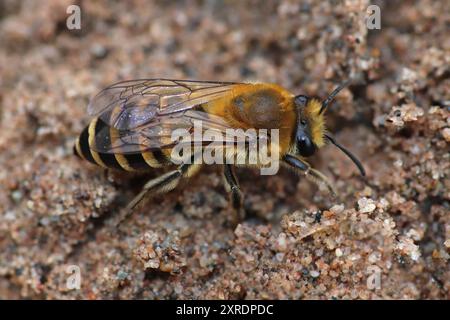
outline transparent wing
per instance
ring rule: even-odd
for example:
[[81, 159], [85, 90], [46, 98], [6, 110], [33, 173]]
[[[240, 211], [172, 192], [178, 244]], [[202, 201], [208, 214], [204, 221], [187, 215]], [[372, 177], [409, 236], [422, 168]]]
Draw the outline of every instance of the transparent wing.
[[144, 79], [140, 80], [133, 80], [117, 83], [103, 90], [93, 98], [89, 104], [88, 109], [90, 115], [97, 116], [105, 123], [119, 130], [132, 130], [136, 128], [147, 124], [159, 118], [182, 112], [204, 103], [221, 97], [232, 89], [238, 83], [230, 82], [210, 82], [183, 80], [157, 79]]
[[[220, 117], [198, 110], [187, 110], [172, 114], [159, 116], [145, 125], [135, 129], [121, 130], [105, 125], [96, 133], [94, 150], [103, 153], [116, 153], [129, 154], [138, 153], [151, 150], [171, 148], [178, 143], [187, 143], [191, 145], [208, 145], [212, 142], [221, 143], [234, 142], [236, 138], [230, 135], [228, 129], [234, 129], [224, 120]], [[252, 138], [246, 137], [247, 141]]]

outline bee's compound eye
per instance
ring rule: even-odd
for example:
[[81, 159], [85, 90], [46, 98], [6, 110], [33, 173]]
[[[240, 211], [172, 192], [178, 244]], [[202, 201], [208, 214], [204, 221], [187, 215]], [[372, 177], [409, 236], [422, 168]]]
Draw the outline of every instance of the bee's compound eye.
[[297, 136], [297, 142], [298, 152], [299, 152], [301, 156], [308, 157], [314, 154], [316, 150], [316, 147], [309, 137], [306, 134], [300, 133]]
[[295, 105], [298, 107], [305, 107], [307, 104], [309, 99], [310, 98], [304, 95], [298, 95], [297, 97], [296, 95], [294, 102], [295, 100]]

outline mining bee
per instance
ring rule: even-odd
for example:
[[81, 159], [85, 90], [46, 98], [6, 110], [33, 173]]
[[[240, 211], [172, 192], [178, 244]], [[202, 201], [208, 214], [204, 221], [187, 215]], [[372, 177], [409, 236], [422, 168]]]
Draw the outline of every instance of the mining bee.
[[[189, 143], [203, 148], [207, 142], [203, 135], [193, 135], [194, 121], [201, 121], [203, 130], [212, 129], [220, 133], [230, 129], [275, 129], [279, 131], [276, 159], [315, 182], [326, 186], [330, 192], [334, 192], [333, 186], [323, 174], [309, 165], [306, 159], [316, 153], [318, 149], [328, 143], [337, 147], [353, 161], [364, 177], [365, 171], [359, 160], [340, 144], [325, 130], [324, 112], [334, 98], [348, 83], [344, 83], [337, 87], [323, 102], [305, 95], [295, 95], [276, 84], [199, 81], [161, 79], [144, 79], [120, 82], [103, 90], [92, 99], [87, 110], [94, 118], [77, 139], [74, 148], [76, 155], [102, 167], [130, 171], [143, 171], [166, 166], [176, 166], [171, 154], [177, 143], [171, 139], [171, 134], [174, 130], [182, 128], [190, 135]], [[190, 160], [181, 163], [173, 170], [151, 180], [145, 184], [142, 191], [130, 202], [127, 210], [131, 211], [146, 195], [166, 192], [175, 188], [183, 178], [188, 178], [197, 173], [201, 165]], [[223, 165], [223, 174], [226, 188], [231, 195], [231, 201], [236, 213], [236, 219], [242, 214], [242, 196], [232, 161], [225, 161]], [[226, 150], [224, 156], [225, 160], [248, 157], [249, 149], [245, 147], [241, 149]]]

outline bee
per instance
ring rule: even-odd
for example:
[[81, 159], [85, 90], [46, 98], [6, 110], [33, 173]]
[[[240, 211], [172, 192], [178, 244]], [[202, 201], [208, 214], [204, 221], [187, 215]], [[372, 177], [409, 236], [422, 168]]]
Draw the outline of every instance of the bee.
[[[363, 176], [365, 172], [361, 163], [353, 154], [337, 142], [327, 131], [325, 125], [324, 113], [335, 97], [349, 82], [342, 83], [323, 101], [304, 95], [295, 95], [278, 85], [266, 83], [248, 83], [157, 79], [143, 79], [126, 81], [111, 85], [96, 95], [88, 105], [88, 112], [93, 118], [77, 139], [74, 146], [74, 153], [83, 159], [102, 167], [130, 171], [145, 171], [167, 166], [174, 166], [173, 170], [147, 182], [141, 192], [128, 204], [127, 211], [131, 212], [142, 199], [148, 195], [167, 192], [175, 188], [182, 179], [191, 177], [200, 170], [201, 164], [190, 161], [176, 165], [171, 156], [175, 143], [171, 138], [171, 134], [174, 130], [182, 128], [191, 134], [196, 120], [201, 120], [204, 129], [210, 128], [223, 133], [228, 129], [277, 129], [279, 133], [276, 158], [286, 166], [291, 168], [317, 183], [325, 185], [332, 194], [335, 190], [324, 174], [311, 167], [307, 160], [326, 144], [334, 145], [352, 160]], [[243, 218], [242, 195], [232, 164], [223, 162], [223, 173], [226, 189], [230, 194], [236, 220]], [[226, 152], [226, 157], [246, 157], [249, 151], [247, 147], [234, 152]], [[205, 145], [202, 136], [197, 137], [193, 133], [190, 144]]]

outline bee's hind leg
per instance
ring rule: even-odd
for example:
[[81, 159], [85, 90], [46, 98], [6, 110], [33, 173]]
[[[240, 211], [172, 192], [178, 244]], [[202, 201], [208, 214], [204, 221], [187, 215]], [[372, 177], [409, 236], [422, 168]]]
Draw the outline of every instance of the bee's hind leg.
[[125, 214], [120, 220], [118, 224], [120, 224], [129, 217], [138, 204], [144, 199], [152, 195], [164, 193], [168, 192], [176, 188], [182, 178], [190, 177], [196, 172], [197, 172], [200, 167], [201, 166], [190, 163], [180, 165], [176, 170], [174, 170], [166, 173], [147, 182], [142, 189], [142, 190], [128, 205], [125, 210]]
[[335, 198], [337, 194], [333, 186], [326, 176], [319, 171], [312, 168], [307, 162], [292, 155], [288, 154], [284, 156], [283, 161], [290, 167], [294, 169], [302, 171], [308, 179], [313, 181], [314, 183], [319, 184], [321, 183], [326, 186], [329, 191]]
[[234, 168], [229, 164], [225, 164], [223, 174], [225, 183], [225, 187], [227, 191], [231, 194], [231, 200], [234, 211], [233, 220], [233, 224], [236, 224], [243, 220], [245, 216], [245, 213], [243, 207], [243, 199], [241, 191], [239, 187], [238, 181], [236, 177], [234, 172]]

